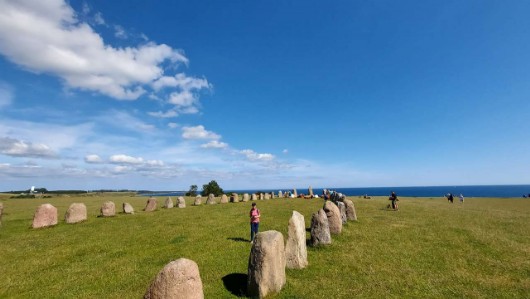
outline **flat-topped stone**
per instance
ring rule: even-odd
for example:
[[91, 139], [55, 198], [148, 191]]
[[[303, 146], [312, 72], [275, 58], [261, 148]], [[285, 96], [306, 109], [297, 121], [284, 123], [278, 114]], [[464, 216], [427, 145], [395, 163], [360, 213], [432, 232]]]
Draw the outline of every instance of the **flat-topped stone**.
[[116, 213], [115, 206], [114, 202], [110, 201], [108, 201], [103, 203], [101, 208], [100, 211], [100, 216], [105, 217], [111, 217], [115, 216]]
[[257, 297], [262, 298], [272, 293], [278, 293], [282, 289], [286, 282], [286, 278], [285, 269], [286, 265], [284, 239], [281, 233], [276, 231], [266, 231], [257, 234], [253, 243], [250, 255], [248, 267], [248, 277], [247, 290], [250, 297]]
[[288, 237], [286, 245], [285, 253], [286, 257], [286, 264], [287, 268], [294, 269], [300, 269], [305, 268], [308, 264], [307, 256], [306, 237], [305, 223], [304, 216], [297, 211], [293, 211], [292, 216], [289, 221], [288, 228]]

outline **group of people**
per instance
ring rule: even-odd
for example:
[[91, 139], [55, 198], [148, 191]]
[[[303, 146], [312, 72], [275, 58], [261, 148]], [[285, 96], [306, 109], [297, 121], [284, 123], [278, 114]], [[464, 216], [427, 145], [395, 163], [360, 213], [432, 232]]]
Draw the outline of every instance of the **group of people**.
[[[446, 197], [448, 201], [448, 202], [453, 203], [454, 201], [454, 197], [452, 193], [448, 193], [446, 196]], [[464, 203], [464, 197], [461, 193], [459, 196], [460, 203]]]

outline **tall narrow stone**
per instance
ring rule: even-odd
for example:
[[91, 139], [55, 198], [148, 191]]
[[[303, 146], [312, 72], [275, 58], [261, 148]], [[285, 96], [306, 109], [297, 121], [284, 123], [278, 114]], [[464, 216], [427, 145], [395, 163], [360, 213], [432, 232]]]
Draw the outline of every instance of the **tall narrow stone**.
[[308, 264], [307, 256], [306, 237], [305, 223], [304, 216], [297, 211], [293, 211], [292, 217], [290, 218], [288, 226], [288, 237], [286, 245], [286, 264], [287, 268], [294, 269], [300, 269], [305, 268]]
[[39, 206], [35, 212], [32, 225], [33, 228], [38, 228], [52, 226], [56, 225], [58, 222], [57, 208], [50, 204], [46, 203]]
[[147, 202], [146, 207], [145, 206], [144, 211], [149, 212], [155, 211], [157, 208], [157, 202], [156, 198], [152, 197], [150, 197]]
[[342, 222], [339, 208], [332, 202], [328, 200], [329, 201], [326, 201], [323, 208], [328, 218], [330, 233], [333, 234], [340, 234], [342, 230]]
[[100, 216], [105, 217], [111, 217], [115, 216], [116, 212], [115, 206], [114, 202], [110, 201], [104, 202], [100, 210]]
[[278, 193], [278, 197], [281, 198], [283, 197], [283, 195], [282, 191], [279, 191]]
[[228, 198], [226, 194], [223, 194], [221, 197], [220, 203], [223, 204], [228, 203]]
[[308, 192], [309, 196], [313, 197], [314, 196], [313, 192], [313, 188], [310, 186], [309, 185]]
[[270, 294], [280, 292], [286, 282], [285, 268], [286, 266], [284, 239], [281, 233], [276, 231], [265, 231], [256, 235], [250, 254], [248, 269], [248, 282], [247, 287], [249, 296], [262, 298]]
[[259, 200], [264, 200], [265, 198], [264, 193], [260, 193], [259, 196]]
[[230, 197], [230, 202], [235, 203], [239, 202], [239, 195], [236, 193], [232, 193]]
[[171, 198], [172, 197], [167, 197], [164, 204], [164, 208], [169, 209], [174, 207], [174, 204]]
[[195, 206], [200, 206], [202, 203], [202, 197], [199, 195], [197, 196], [196, 197], [193, 204]]
[[313, 246], [331, 244], [331, 239], [328, 220], [325, 210], [321, 209], [317, 213], [312, 214], [311, 227], [311, 245]]
[[244, 202], [248, 202], [249, 200], [249, 195], [248, 193], [244, 193], [243, 196], [242, 201]]
[[181, 258], [167, 264], [157, 275], [149, 287], [144, 296], [145, 299], [202, 299], [204, 298], [202, 281], [200, 277], [199, 269], [197, 265], [194, 261], [185, 258]]
[[81, 222], [87, 220], [87, 209], [85, 204], [83, 203], [72, 203], [69, 207], [69, 208], [65, 214], [65, 222], [71, 224]]
[[251, 200], [254, 201], [256, 201], [258, 199], [256, 194], [254, 192], [251, 196]]
[[293, 189], [293, 194], [295, 198], [298, 197], [297, 190], [295, 189]]
[[266, 200], [270, 200], [270, 193], [265, 193], [264, 196], [265, 201]]
[[215, 204], [218, 202], [216, 202], [214, 194], [211, 194], [211, 192], [208, 196], [208, 198], [206, 202], [206, 204]]
[[355, 208], [354, 204], [351, 200], [347, 199], [344, 199], [343, 201], [346, 207], [346, 215], [348, 220], [353, 221], [357, 221], [356, 211]]
[[180, 196], [177, 198], [178, 204], [178, 208], [184, 208], [186, 207], [186, 203], [184, 197]]
[[347, 221], [346, 208], [344, 202], [339, 202], [341, 201], [337, 202], [337, 206], [338, 206], [340, 212], [340, 216], [341, 218], [342, 224], [345, 224]]
[[0, 226], [2, 223], [2, 218], [3, 210], [4, 206], [3, 208], [3, 203], [0, 202]]

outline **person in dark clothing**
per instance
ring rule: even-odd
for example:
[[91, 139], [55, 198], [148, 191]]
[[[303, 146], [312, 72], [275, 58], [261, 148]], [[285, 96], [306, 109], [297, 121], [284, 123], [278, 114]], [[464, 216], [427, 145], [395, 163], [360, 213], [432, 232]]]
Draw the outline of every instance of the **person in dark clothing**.
[[452, 194], [453, 193], [449, 193], [447, 197], [449, 202], [453, 203], [454, 198]]
[[392, 192], [389, 198], [390, 201], [391, 199], [391, 203], [392, 209], [397, 211], [398, 209], [397, 201], [399, 201], [399, 200], [395, 192]]

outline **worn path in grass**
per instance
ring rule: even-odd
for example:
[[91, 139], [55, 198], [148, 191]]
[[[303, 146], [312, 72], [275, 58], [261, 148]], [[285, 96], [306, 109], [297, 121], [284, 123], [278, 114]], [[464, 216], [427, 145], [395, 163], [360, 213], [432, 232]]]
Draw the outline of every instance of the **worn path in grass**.
[[[250, 249], [248, 217], [249, 203], [241, 203], [193, 207], [191, 198], [187, 198], [187, 209], [160, 209], [152, 214], [141, 211], [148, 198], [105, 194], [98, 197], [58, 197], [47, 199], [0, 199], [4, 204], [4, 214], [0, 231], [0, 297], [41, 298], [138, 298], [142, 296], [153, 277], [169, 261], [182, 257], [191, 258], [199, 265], [206, 298], [232, 298], [244, 292], [248, 258]], [[333, 245], [308, 249], [309, 267], [303, 270], [287, 270], [287, 283], [283, 291], [273, 298], [419, 297], [424, 298], [463, 297], [527, 298], [530, 293], [530, 200], [512, 199], [468, 198], [465, 204], [450, 204], [440, 198], [401, 198], [399, 212], [386, 210], [387, 200], [383, 198], [364, 199], [352, 197], [360, 221], [345, 225], [342, 235], [333, 237]], [[293, 209], [303, 214], [309, 228], [311, 215], [322, 206], [322, 199], [275, 199], [257, 202], [263, 216], [259, 231], [275, 229], [287, 236], [287, 224]], [[58, 207], [60, 222], [56, 227], [36, 230], [30, 229], [33, 214], [38, 204], [49, 202]], [[99, 208], [105, 200], [114, 200], [119, 211], [123, 202], [130, 202], [136, 210], [136, 215], [119, 214], [112, 218], [96, 218]], [[85, 202], [90, 218], [84, 223], [69, 225], [61, 221], [71, 202]], [[158, 199], [160, 208], [165, 198]]]

